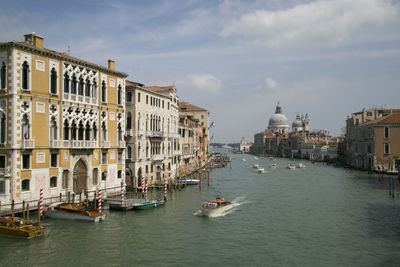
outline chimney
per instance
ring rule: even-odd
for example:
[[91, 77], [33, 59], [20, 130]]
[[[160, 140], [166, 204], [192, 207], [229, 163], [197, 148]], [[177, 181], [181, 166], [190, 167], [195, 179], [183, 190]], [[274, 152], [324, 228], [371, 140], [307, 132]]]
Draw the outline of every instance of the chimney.
[[44, 38], [38, 35], [34, 32], [30, 33], [32, 34], [28, 34], [24, 35], [25, 39], [25, 42], [27, 42], [32, 45], [38, 48], [43, 49], [44, 46], [43, 45]]
[[109, 59], [108, 62], [108, 68], [112, 70], [115, 70], [115, 61]]

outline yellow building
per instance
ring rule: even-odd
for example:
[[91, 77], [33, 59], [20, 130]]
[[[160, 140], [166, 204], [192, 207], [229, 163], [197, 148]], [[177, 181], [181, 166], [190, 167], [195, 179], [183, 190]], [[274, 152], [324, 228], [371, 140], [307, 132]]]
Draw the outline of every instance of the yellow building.
[[38, 200], [41, 188], [43, 188], [45, 197], [55, 197], [67, 192], [78, 193], [89, 191], [92, 196], [97, 188], [106, 189], [107, 193], [118, 190], [124, 178], [125, 160], [125, 146], [123, 130], [125, 130], [125, 73], [116, 71], [114, 61], [109, 60], [108, 68], [72, 57], [67, 54], [47, 49], [43, 46], [44, 39], [33, 33], [25, 35], [25, 41], [0, 43], [0, 200], [3, 205], [9, 203], [14, 199], [16, 202]]

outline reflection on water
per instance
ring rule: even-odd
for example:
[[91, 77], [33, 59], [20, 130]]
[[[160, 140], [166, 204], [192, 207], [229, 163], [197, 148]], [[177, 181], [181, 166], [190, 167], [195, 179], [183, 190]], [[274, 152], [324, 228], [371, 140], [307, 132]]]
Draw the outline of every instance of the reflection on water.
[[[232, 168], [215, 169], [210, 174], [210, 187], [204, 181], [201, 191], [198, 186], [191, 186], [181, 190], [169, 191], [166, 205], [155, 209], [137, 212], [133, 211], [124, 213], [106, 211], [107, 218], [104, 222], [95, 224], [90, 223], [46, 219], [44, 223], [48, 230], [47, 236], [38, 239], [26, 240], [4, 237], [0, 237], [0, 265], [24, 265], [28, 264], [43, 265], [124, 265], [147, 266], [213, 266], [217, 265], [270, 266], [280, 265], [323, 266], [342, 265], [347, 266], [398, 265], [400, 244], [400, 195], [389, 199], [387, 181], [381, 182], [375, 177], [365, 173], [297, 160], [260, 158], [255, 161], [252, 155], [232, 155]], [[197, 216], [202, 202], [221, 196], [237, 205], [228, 213], [216, 218]], [[296, 163], [303, 162], [307, 168], [292, 170], [285, 169], [289, 162]], [[255, 162], [267, 171], [260, 175], [252, 166]], [[162, 190], [150, 192], [153, 198], [160, 198], [164, 194]], [[268, 168], [272, 161], [278, 165], [276, 169]]]

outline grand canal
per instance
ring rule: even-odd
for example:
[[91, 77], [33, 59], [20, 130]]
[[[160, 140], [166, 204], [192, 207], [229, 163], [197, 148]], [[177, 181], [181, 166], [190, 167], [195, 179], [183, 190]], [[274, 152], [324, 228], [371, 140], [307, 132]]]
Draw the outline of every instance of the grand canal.
[[[258, 174], [251, 166], [255, 161], [251, 155], [232, 155], [231, 166], [211, 171], [211, 186], [204, 185], [200, 191], [197, 185], [170, 192], [165, 206], [152, 210], [122, 213], [106, 211], [106, 221], [96, 224], [45, 219], [44, 223], [47, 228], [47, 236], [29, 240], [0, 237], [0, 266], [12, 265], [106, 265], [167, 266], [375, 266], [400, 265], [400, 193], [394, 198], [389, 198], [386, 184], [379, 181], [376, 177], [360, 172], [303, 161], [307, 168], [292, 170], [284, 169], [289, 159], [276, 159], [278, 169], [269, 169], [270, 158], [259, 158], [256, 163], [266, 168], [266, 173]], [[201, 203], [220, 195], [236, 203], [236, 207], [227, 215], [214, 218], [208, 218], [197, 216]], [[161, 197], [161, 191], [153, 191], [153, 197]]]

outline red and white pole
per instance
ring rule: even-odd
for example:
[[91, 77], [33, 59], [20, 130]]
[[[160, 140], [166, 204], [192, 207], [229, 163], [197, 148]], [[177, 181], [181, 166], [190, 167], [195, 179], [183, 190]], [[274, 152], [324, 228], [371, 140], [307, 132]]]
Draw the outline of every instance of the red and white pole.
[[166, 202], [167, 196], [167, 180], [165, 177], [164, 182], [164, 199]]
[[43, 188], [41, 188], [40, 191], [40, 199], [39, 206], [40, 204], [39, 210], [40, 216], [42, 216], [43, 210]]
[[101, 214], [102, 212], [102, 196], [101, 189], [99, 189], [98, 194], [98, 210]]
[[144, 177], [142, 177], [141, 186], [142, 195], [144, 195], [145, 191], [144, 193], [145, 189], [145, 182]]
[[148, 185], [146, 180], [145, 183], [145, 197], [147, 201], [148, 195]]

